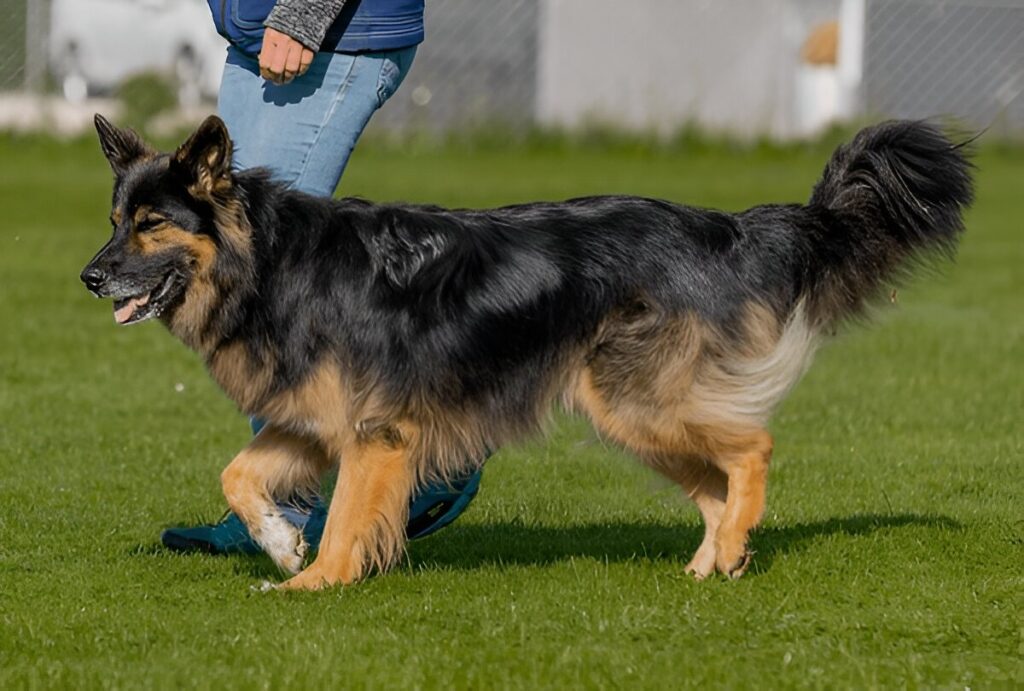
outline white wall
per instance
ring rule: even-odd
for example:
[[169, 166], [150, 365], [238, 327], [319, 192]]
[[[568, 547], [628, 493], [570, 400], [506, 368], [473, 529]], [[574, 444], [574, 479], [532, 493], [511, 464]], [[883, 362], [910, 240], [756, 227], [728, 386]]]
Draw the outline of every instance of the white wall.
[[541, 0], [536, 116], [542, 123], [572, 126], [593, 119], [639, 128], [673, 130], [688, 122], [741, 135], [770, 134], [781, 137], [794, 135], [795, 84], [800, 46], [814, 22], [838, 18], [838, 0]]

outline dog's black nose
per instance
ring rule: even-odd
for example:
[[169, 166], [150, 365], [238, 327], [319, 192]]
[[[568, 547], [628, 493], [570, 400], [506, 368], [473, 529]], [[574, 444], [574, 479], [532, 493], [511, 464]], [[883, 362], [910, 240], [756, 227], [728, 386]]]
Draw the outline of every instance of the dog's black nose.
[[107, 279], [107, 274], [101, 269], [94, 267], [87, 267], [82, 273], [80, 277], [88, 289], [95, 292], [101, 288]]

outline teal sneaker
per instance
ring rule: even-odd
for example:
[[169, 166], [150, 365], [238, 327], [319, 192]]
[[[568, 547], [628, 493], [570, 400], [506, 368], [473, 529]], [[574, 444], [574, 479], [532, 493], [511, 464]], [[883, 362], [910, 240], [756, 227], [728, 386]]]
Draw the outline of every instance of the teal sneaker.
[[[471, 475], [450, 485], [432, 485], [411, 500], [406, 532], [408, 539], [418, 539], [431, 534], [450, 524], [463, 513], [478, 492], [483, 469], [478, 469]], [[258, 544], [252, 539], [244, 523], [230, 510], [217, 524], [173, 528], [163, 531], [160, 542], [169, 549], [180, 552], [203, 552], [213, 554], [257, 554], [262, 551]], [[319, 496], [311, 500], [297, 500], [278, 504], [283, 516], [302, 531], [307, 543], [315, 550], [319, 545], [326, 522], [327, 508]]]

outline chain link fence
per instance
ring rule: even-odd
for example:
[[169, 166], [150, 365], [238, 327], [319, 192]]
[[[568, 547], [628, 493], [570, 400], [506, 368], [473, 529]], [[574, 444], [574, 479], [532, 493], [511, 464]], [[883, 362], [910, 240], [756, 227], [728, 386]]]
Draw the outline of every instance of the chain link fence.
[[911, 118], [933, 115], [950, 115], [977, 127], [988, 127], [995, 132], [1005, 134], [1024, 133], [1024, 3], [1020, 0], [960, 0], [956, 2], [942, 2], [938, 0], [872, 0], [867, 6], [865, 29], [863, 108], [866, 113]]
[[26, 83], [26, 37], [30, 24], [28, 4], [23, 0], [0, 0], [0, 19], [8, 28], [7, 41], [0, 42], [0, 93], [33, 86]]
[[[576, 126], [597, 119], [610, 126], [670, 129], [696, 123], [706, 128], [786, 137], [804, 133], [797, 101], [808, 86], [797, 81], [802, 46], [821, 25], [850, 16], [850, 7], [863, 23], [858, 36], [840, 27], [840, 41], [859, 41], [858, 83], [852, 92], [853, 106], [838, 116], [949, 117], [1008, 136], [1024, 137], [1024, 0], [635, 0], [631, 4], [612, 0], [426, 0], [427, 41], [422, 45], [404, 86], [373, 121], [374, 129], [457, 131], [470, 125], [496, 123], [523, 128], [539, 125]], [[28, 96], [56, 103], [89, 95], [116, 96], [116, 88], [91, 84], [83, 74], [81, 88], [69, 89], [65, 66], [55, 63], [50, 0], [0, 0], [0, 17], [9, 28], [8, 40], [0, 44], [0, 130], [5, 127], [4, 114]], [[72, 0], [115, 8], [141, 4], [153, 11], [185, 4], [205, 5], [204, 0]], [[210, 89], [205, 90], [205, 109], [212, 109]], [[827, 84], [819, 75], [807, 85]]]
[[425, 16], [427, 39], [419, 48], [412, 68], [402, 88], [375, 117], [373, 123], [376, 128], [407, 128], [449, 131], [477, 123], [496, 123], [518, 126], [533, 122], [537, 83], [540, 0], [427, 0]]

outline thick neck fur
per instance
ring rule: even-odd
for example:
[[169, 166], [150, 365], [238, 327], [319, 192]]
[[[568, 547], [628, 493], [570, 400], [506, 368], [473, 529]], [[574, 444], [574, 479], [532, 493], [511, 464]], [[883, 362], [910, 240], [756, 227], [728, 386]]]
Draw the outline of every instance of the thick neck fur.
[[[343, 328], [343, 303], [336, 294], [347, 282], [338, 278], [348, 273], [355, 279], [361, 272], [354, 269], [366, 253], [357, 237], [336, 219], [349, 208], [369, 208], [366, 202], [339, 202], [320, 199], [297, 192], [271, 180], [266, 171], [256, 169], [235, 174], [230, 200], [215, 205], [215, 222], [218, 232], [218, 254], [206, 276], [198, 276], [180, 312], [192, 302], [203, 301], [204, 318], [187, 320], [171, 317], [167, 324], [175, 334], [204, 358], [213, 375], [244, 410], [259, 406], [259, 401], [274, 393], [273, 388], [291, 385], [303, 379], [322, 356], [323, 328]], [[265, 371], [272, 374], [262, 386], [252, 374]], [[201, 282], [205, 290], [194, 288]]]

